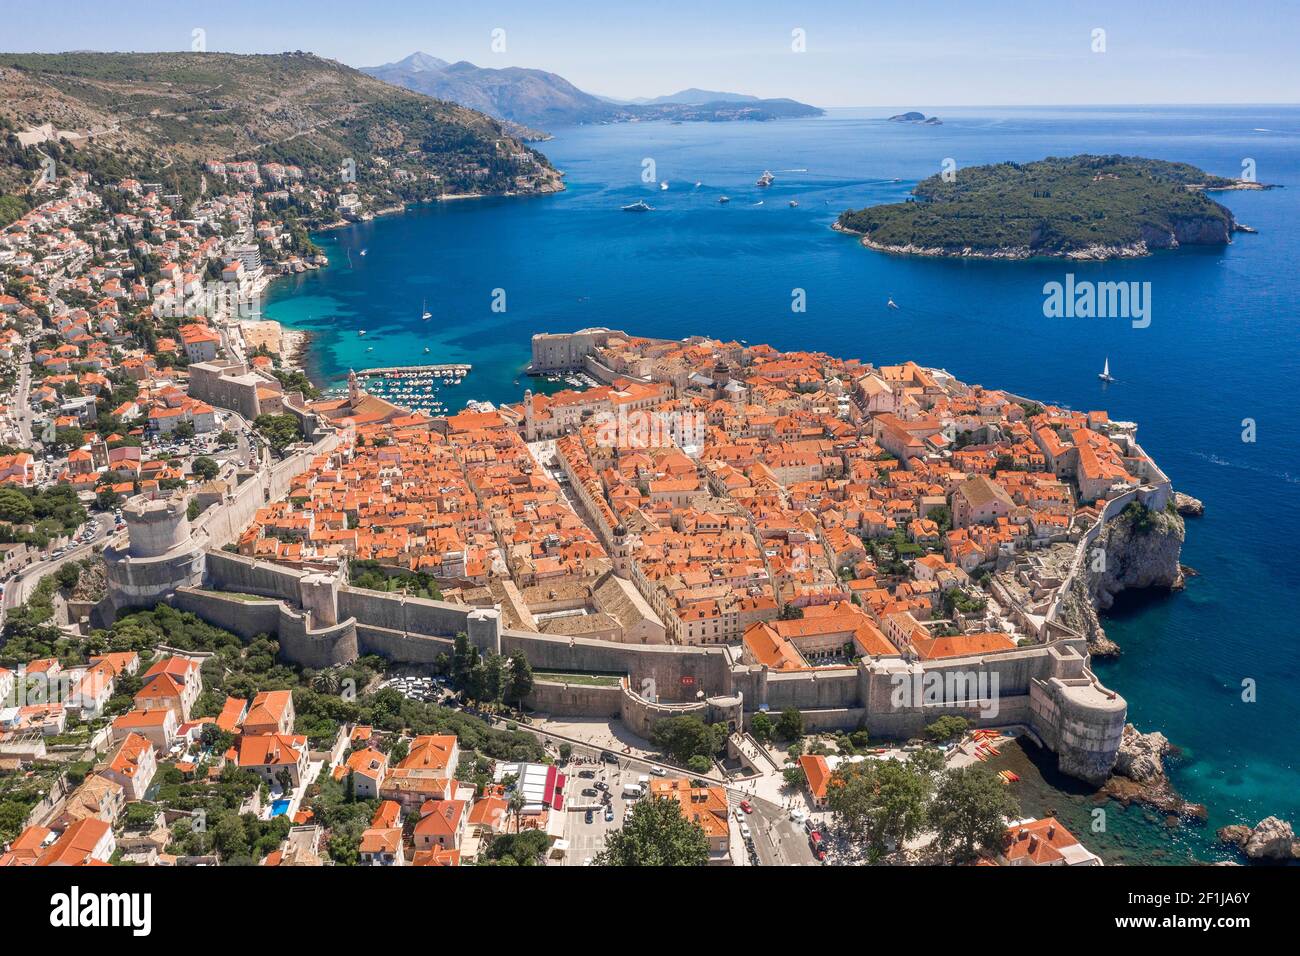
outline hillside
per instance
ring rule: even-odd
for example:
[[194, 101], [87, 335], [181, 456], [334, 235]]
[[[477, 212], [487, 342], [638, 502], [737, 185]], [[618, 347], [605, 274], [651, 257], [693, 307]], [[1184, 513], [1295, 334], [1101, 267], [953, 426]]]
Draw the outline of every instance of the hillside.
[[423, 199], [440, 193], [490, 193], [545, 191], [559, 188], [559, 176], [542, 156], [506, 135], [498, 121], [470, 109], [401, 90], [344, 65], [309, 54], [241, 55], [214, 53], [69, 53], [65, 54], [0, 54], [0, 122], [8, 132], [31, 130], [46, 123], [73, 134], [74, 148], [67, 137], [22, 148], [12, 137], [4, 136], [0, 190], [16, 191], [28, 183], [43, 154], [102, 175], [155, 179], [190, 198], [202, 187], [202, 163], [214, 160], [249, 160], [299, 165], [308, 183], [337, 186], [345, 159], [356, 161], [358, 184], [373, 187], [380, 198]]
[[1204, 195], [1205, 189], [1262, 188], [1209, 174], [1191, 165], [1133, 157], [1081, 155], [1022, 164], [1008, 163], [959, 169], [951, 183], [938, 174], [920, 182], [913, 191], [916, 200], [843, 212], [835, 228], [862, 235], [864, 244], [880, 250], [925, 255], [1023, 258], [1034, 255], [1091, 258], [1143, 255], [1151, 251], [1186, 245], [1219, 245], [1231, 242], [1231, 233], [1238, 229], [1231, 211]]
[[562, 77], [541, 70], [520, 68], [487, 69], [462, 61], [431, 69], [429, 62], [443, 62], [425, 54], [417, 53], [395, 63], [362, 70], [369, 75], [388, 83], [484, 112], [490, 116], [526, 127], [548, 127], [606, 120], [618, 108], [575, 87]]
[[368, 75], [411, 90], [474, 108], [525, 130], [548, 129], [567, 125], [657, 120], [696, 121], [761, 120], [820, 115], [822, 110], [787, 99], [764, 99], [738, 94], [689, 89], [670, 96], [624, 103], [584, 92], [562, 77], [542, 70], [513, 67], [500, 69], [483, 68], [464, 61], [448, 64], [427, 54], [416, 53], [394, 63], [362, 69]]
[[724, 102], [751, 103], [758, 102], [759, 98], [751, 95], [705, 90], [697, 88], [689, 88], [673, 94], [651, 98], [634, 100], [636, 104], [647, 105], [680, 104], [697, 105], [708, 103]]

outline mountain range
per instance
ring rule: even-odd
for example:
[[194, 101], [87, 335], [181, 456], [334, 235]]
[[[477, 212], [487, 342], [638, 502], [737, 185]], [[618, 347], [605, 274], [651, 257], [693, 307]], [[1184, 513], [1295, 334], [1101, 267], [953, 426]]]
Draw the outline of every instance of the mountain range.
[[559, 175], [542, 156], [514, 140], [499, 121], [465, 106], [431, 99], [380, 81], [343, 64], [303, 52], [248, 56], [222, 53], [73, 53], [0, 55], [0, 159], [0, 192], [23, 185], [41, 156], [18, 145], [18, 132], [49, 126], [60, 133], [38, 140], [40, 152], [105, 177], [156, 177], [174, 191], [188, 195], [200, 189], [203, 163], [234, 159], [297, 165], [308, 182], [337, 186], [341, 165], [354, 158], [359, 182], [374, 177], [370, 190], [397, 199], [419, 199], [443, 192], [472, 194], [559, 189]]
[[361, 70], [371, 76], [401, 87], [475, 109], [513, 125], [514, 132], [533, 138], [542, 135], [539, 131], [566, 125], [658, 120], [681, 121], [759, 121], [822, 114], [821, 109], [789, 99], [765, 99], [743, 94], [711, 91], [692, 88], [664, 96], [622, 101], [585, 92], [559, 75], [542, 70], [516, 67], [484, 68], [465, 61], [451, 63], [419, 51], [399, 61]]

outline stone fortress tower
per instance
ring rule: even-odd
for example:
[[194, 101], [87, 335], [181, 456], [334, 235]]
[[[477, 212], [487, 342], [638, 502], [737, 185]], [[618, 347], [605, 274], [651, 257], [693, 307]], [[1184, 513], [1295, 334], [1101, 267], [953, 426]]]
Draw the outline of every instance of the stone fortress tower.
[[196, 547], [187, 513], [188, 499], [183, 493], [177, 492], [166, 498], [152, 499], [140, 496], [130, 499], [122, 509], [128, 537], [127, 545], [110, 545], [104, 549], [110, 608], [96, 610], [102, 618], [110, 609], [113, 615], [126, 608], [149, 607], [168, 598], [177, 587], [198, 584], [203, 577], [205, 554], [201, 547]]

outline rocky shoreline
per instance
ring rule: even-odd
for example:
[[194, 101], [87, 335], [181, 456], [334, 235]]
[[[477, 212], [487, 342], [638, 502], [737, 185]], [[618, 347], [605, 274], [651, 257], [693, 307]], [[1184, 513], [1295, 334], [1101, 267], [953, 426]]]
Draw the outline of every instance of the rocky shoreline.
[[1221, 843], [1235, 846], [1250, 862], [1269, 863], [1286, 863], [1300, 859], [1300, 841], [1296, 840], [1291, 824], [1274, 816], [1269, 816], [1252, 827], [1241, 825], [1233, 825], [1220, 828], [1216, 834]]
[[1102, 785], [1101, 792], [1127, 806], [1136, 803], [1147, 805], [1167, 815], [1171, 823], [1183, 820], [1204, 824], [1208, 815], [1205, 806], [1184, 800], [1174, 789], [1166, 773], [1165, 759], [1178, 757], [1182, 752], [1158, 732], [1142, 734], [1131, 724], [1126, 724], [1112, 776]]
[[843, 227], [837, 223], [832, 227], [837, 231], [861, 237], [860, 244], [875, 251], [889, 254], [921, 256], [925, 257], [994, 260], [1024, 260], [1036, 257], [1084, 261], [1101, 261], [1119, 258], [1138, 258], [1150, 255], [1151, 251], [1144, 241], [1128, 246], [1093, 246], [1064, 253], [1054, 253], [1031, 249], [1023, 246], [984, 250], [967, 247], [956, 249], [941, 246], [924, 247], [909, 243], [905, 245], [879, 243], [861, 232]]
[[[1101, 261], [1147, 257], [1156, 251], [1176, 249], [1183, 245], [1231, 244], [1231, 233], [1238, 232], [1255, 234], [1257, 230], [1237, 223], [1234, 218], [1222, 236], [1208, 242], [1194, 241], [1192, 236], [1203, 232], [1203, 227], [1194, 234], [1183, 228], [1178, 232], [1160, 232], [1144, 228], [1144, 238], [1124, 245], [1107, 245], [1099, 244], [1058, 252], [1021, 246], [1011, 246], [994, 249], [982, 249], [969, 246], [958, 248], [943, 246], [919, 246], [915, 244], [888, 244], [874, 240], [869, 234], [841, 225], [838, 220], [830, 227], [835, 231], [859, 237], [860, 244], [875, 251], [890, 254], [942, 258], [1021, 261], [1033, 258], [1057, 259], [1069, 261]], [[1226, 190], [1236, 187], [1221, 187]], [[1197, 224], [1194, 220], [1190, 228]]]

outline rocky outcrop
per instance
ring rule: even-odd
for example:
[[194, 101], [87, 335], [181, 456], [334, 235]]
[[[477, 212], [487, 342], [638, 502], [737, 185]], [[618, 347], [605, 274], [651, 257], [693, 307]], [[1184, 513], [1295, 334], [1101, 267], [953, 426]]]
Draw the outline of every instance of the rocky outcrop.
[[[1088, 591], [1096, 608], [1104, 611], [1112, 605], [1115, 596], [1125, 590], [1151, 588], [1176, 589], [1183, 585], [1183, 574], [1179, 560], [1185, 535], [1184, 519], [1171, 509], [1153, 511], [1135, 503], [1119, 515], [1109, 520], [1091, 547], [1084, 563]], [[1103, 552], [1104, 560], [1093, 560], [1098, 548]]]
[[1217, 835], [1221, 842], [1236, 845], [1247, 858], [1256, 862], [1284, 862], [1300, 858], [1300, 843], [1295, 838], [1292, 825], [1274, 816], [1270, 816], [1260, 822], [1253, 828], [1242, 825], [1227, 826], [1220, 829]]
[[1076, 575], [1058, 606], [1057, 620], [1087, 639], [1089, 653], [1095, 657], [1117, 657], [1121, 652], [1120, 646], [1108, 638], [1098, 616], [1093, 598], [1084, 575]]
[[1112, 606], [1116, 594], [1131, 588], [1164, 588], [1173, 590], [1183, 587], [1184, 570], [1179, 561], [1185, 530], [1181, 517], [1168, 511], [1153, 512], [1137, 504], [1110, 520], [1087, 550], [1081, 572], [1073, 578], [1058, 604], [1057, 621], [1087, 638], [1090, 655], [1113, 658], [1121, 653], [1121, 648], [1107, 636], [1097, 613]]
[[1230, 243], [1235, 222], [1229, 213], [1227, 216], [1199, 216], [1172, 218], [1169, 229], [1151, 224], [1144, 224], [1141, 228], [1142, 241], [1151, 249], [1170, 249], [1185, 245], [1222, 245]]
[[1141, 783], [1150, 783], [1165, 775], [1163, 760], [1165, 754], [1171, 750], [1171, 744], [1161, 732], [1142, 734], [1130, 723], [1124, 727], [1124, 734], [1116, 760], [1115, 772]]
[[1112, 775], [1102, 787], [1103, 792], [1126, 805], [1133, 803], [1147, 804], [1173, 817], [1204, 821], [1207, 814], [1204, 806], [1187, 802], [1175, 792], [1166, 772], [1165, 758], [1180, 753], [1163, 734], [1156, 732], [1142, 734], [1131, 724], [1126, 724]]
[[1204, 503], [1200, 500], [1181, 492], [1174, 492], [1172, 498], [1175, 509], [1184, 517], [1201, 517], [1204, 513]]

